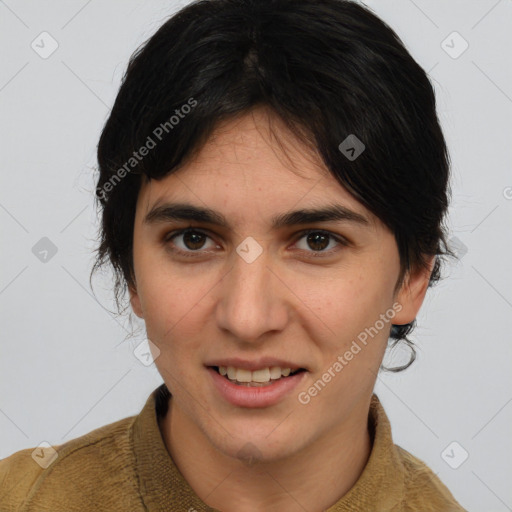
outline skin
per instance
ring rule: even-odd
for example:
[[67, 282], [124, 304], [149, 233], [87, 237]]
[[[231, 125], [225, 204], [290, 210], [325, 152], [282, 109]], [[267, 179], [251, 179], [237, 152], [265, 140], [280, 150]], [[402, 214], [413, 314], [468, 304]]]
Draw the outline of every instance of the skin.
[[[361, 475], [372, 448], [367, 426], [370, 400], [389, 335], [391, 321], [307, 404], [300, 403], [297, 394], [313, 385], [362, 332], [398, 302], [401, 308], [392, 321], [402, 325], [415, 319], [428, 287], [429, 271], [410, 271], [400, 289], [395, 290], [401, 268], [395, 238], [385, 225], [356, 200], [328, 173], [323, 163], [264, 109], [258, 109], [220, 125], [203, 148], [174, 174], [142, 184], [136, 208], [133, 243], [135, 286], [129, 288], [133, 312], [145, 321], [148, 338], [161, 350], [155, 363], [173, 397], [160, 428], [166, 446], [175, 463], [198, 496], [209, 505], [227, 512], [324, 510], [344, 496]], [[218, 394], [204, 365], [213, 359], [232, 356], [250, 359], [266, 356], [281, 358], [309, 369], [299, 387], [274, 406], [252, 409], [231, 405]], [[151, 225], [142, 221], [157, 201], [183, 201], [217, 210], [229, 219], [231, 230], [187, 221], [163, 222]], [[323, 222], [271, 230], [270, 219], [277, 214], [301, 208], [318, 207], [335, 202], [369, 218], [368, 226], [345, 222]], [[262, 247], [263, 253], [249, 265], [235, 250], [250, 235]], [[329, 237], [319, 249], [300, 232], [313, 227], [349, 240], [346, 246]], [[166, 243], [166, 234], [192, 226], [207, 234], [192, 243], [182, 235]], [[198, 253], [198, 257], [180, 257], [172, 249]], [[269, 132], [269, 118], [280, 142]], [[240, 455], [249, 451], [251, 462]]]

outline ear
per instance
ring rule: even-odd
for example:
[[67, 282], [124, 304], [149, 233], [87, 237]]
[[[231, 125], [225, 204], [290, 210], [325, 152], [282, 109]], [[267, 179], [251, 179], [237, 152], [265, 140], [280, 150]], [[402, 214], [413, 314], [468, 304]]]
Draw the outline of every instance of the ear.
[[141, 305], [140, 298], [137, 291], [135, 286], [130, 285], [128, 288], [130, 297], [130, 302], [133, 310], [136, 315], [140, 318], [144, 318], [143, 310], [142, 309]]
[[428, 263], [428, 268], [420, 267], [407, 273], [399, 290], [396, 295], [396, 301], [403, 307], [395, 316], [393, 320], [393, 324], [402, 325], [410, 323], [415, 319], [424, 300], [429, 283], [431, 274], [434, 267], [436, 256], [432, 256]]

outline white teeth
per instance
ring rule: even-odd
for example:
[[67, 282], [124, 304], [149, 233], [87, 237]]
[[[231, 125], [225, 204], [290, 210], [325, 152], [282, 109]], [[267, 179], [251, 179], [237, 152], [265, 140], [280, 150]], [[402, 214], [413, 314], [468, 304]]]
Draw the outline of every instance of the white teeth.
[[[251, 376], [252, 372], [250, 370], [242, 369], [236, 369], [236, 380], [239, 382], [251, 382]], [[228, 370], [229, 372], [229, 367]]]
[[235, 380], [242, 383], [248, 383], [252, 382], [261, 383], [265, 383], [285, 377], [289, 376], [291, 372], [291, 368], [282, 368], [277, 366], [264, 368], [254, 371], [232, 367], [219, 366], [218, 369], [221, 376], [226, 376], [231, 380]]
[[271, 367], [270, 370], [270, 378], [276, 380], [274, 379], [279, 379], [281, 376], [281, 368], [279, 367]]
[[[270, 372], [269, 368], [264, 368], [264, 369], [253, 371], [251, 380], [255, 382], [259, 382], [262, 383], [270, 381]], [[238, 373], [239, 369], [237, 372], [237, 377], [238, 377]], [[236, 379], [239, 380], [238, 378]]]

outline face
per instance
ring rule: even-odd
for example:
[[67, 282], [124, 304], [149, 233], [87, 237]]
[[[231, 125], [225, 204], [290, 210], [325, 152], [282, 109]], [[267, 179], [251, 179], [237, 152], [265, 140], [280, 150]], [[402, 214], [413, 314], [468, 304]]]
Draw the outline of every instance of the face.
[[[155, 363], [172, 395], [172, 415], [179, 417], [221, 453], [236, 457], [247, 445], [265, 460], [275, 460], [296, 454], [347, 429], [359, 411], [366, 412], [392, 324], [407, 323], [415, 318], [428, 283], [428, 275], [412, 276], [396, 294], [395, 288], [401, 267], [394, 235], [327, 172], [326, 168], [274, 119], [272, 126], [282, 145], [270, 135], [267, 114], [260, 109], [235, 120], [223, 123], [197, 155], [171, 176], [142, 184], [136, 208], [133, 251], [136, 287], [130, 290], [132, 310], [145, 321], [148, 337], [160, 351]], [[338, 206], [337, 216], [319, 218], [305, 215], [313, 210], [322, 210]], [[217, 214], [198, 221], [197, 209], [207, 209]], [[302, 209], [302, 215], [287, 215]], [[189, 209], [172, 207], [187, 204]], [[230, 380], [252, 382], [237, 384]]]

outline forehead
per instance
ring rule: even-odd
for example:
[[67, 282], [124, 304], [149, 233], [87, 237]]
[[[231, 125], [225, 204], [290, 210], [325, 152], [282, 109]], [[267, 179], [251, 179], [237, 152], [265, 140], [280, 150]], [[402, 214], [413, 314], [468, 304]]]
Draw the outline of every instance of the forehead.
[[209, 139], [198, 152], [177, 170], [160, 180], [152, 180], [141, 185], [139, 204], [146, 213], [156, 205], [170, 202], [189, 202], [222, 211], [230, 218], [255, 216], [270, 218], [270, 212], [289, 211], [293, 208], [319, 208], [329, 205], [340, 205], [367, 218], [372, 225], [377, 222], [376, 217], [349, 193], [332, 175], [314, 149], [307, 145], [288, 130], [281, 120], [266, 109], [256, 109], [237, 118], [219, 123]]

